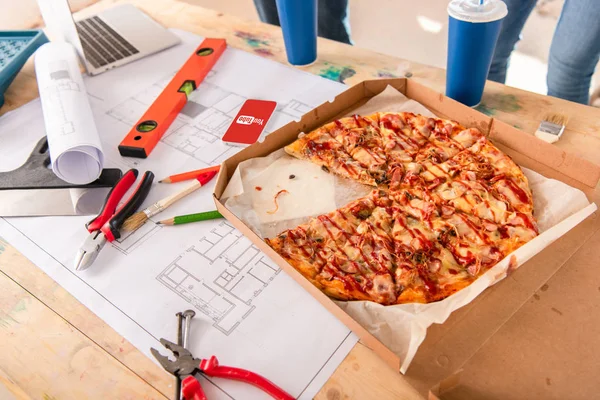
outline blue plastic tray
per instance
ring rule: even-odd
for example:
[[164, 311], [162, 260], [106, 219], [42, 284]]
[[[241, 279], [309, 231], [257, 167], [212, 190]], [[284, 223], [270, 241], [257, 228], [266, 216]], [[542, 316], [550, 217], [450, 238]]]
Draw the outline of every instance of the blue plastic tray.
[[0, 108], [4, 103], [4, 94], [6, 90], [30, 56], [42, 45], [49, 41], [42, 30], [4, 31], [0, 31]]

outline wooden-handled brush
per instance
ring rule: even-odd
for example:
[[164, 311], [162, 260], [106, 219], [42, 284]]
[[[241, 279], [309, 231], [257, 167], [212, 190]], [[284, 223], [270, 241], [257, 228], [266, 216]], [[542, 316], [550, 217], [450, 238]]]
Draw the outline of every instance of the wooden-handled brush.
[[164, 210], [179, 200], [200, 188], [209, 182], [217, 173], [216, 171], [209, 171], [198, 176], [193, 184], [180, 192], [176, 193], [161, 200], [155, 203], [142, 211], [136, 213], [127, 219], [124, 223], [122, 229], [128, 231], [134, 231], [141, 227], [148, 219]]

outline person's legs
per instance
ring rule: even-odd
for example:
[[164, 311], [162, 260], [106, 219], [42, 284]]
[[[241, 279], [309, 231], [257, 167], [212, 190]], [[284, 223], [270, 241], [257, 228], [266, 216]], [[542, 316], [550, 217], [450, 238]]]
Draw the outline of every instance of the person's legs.
[[554, 34], [550, 51], [547, 80], [548, 86], [548, 95], [588, 105], [591, 79], [600, 57], [600, 0], [566, 0]]
[[348, 44], [352, 44], [350, 36], [350, 30], [348, 18], [348, 0], [318, 0], [318, 36]]
[[[318, 36], [344, 43], [351, 44], [349, 23], [348, 22], [348, 0], [318, 0]], [[277, 13], [276, 0], [253, 0], [261, 21], [275, 25], [280, 25], [280, 21]]]
[[537, 0], [503, 0], [506, 4], [508, 8], [508, 15], [504, 18], [488, 75], [488, 79], [498, 82], [504, 83], [506, 79], [506, 74], [510, 56], [516, 44], [520, 38], [521, 31], [531, 12], [535, 6]]
[[278, 15], [276, 4], [276, 0], [254, 0], [255, 7], [259, 16], [259, 18], [262, 22], [274, 25], [280, 26], [280, 21]]

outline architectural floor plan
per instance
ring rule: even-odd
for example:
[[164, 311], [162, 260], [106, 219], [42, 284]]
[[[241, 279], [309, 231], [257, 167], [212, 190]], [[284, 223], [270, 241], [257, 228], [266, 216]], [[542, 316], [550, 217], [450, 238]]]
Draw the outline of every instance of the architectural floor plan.
[[112, 247], [124, 254], [131, 254], [135, 249], [143, 244], [145, 240], [146, 240], [161, 229], [160, 225], [158, 225], [151, 221], [148, 221], [141, 227], [135, 231], [124, 231], [120, 238], [111, 243]]
[[[119, 333], [151, 358], [150, 347], [160, 348], [159, 338], [176, 339], [176, 313], [188, 309], [195, 309], [189, 349], [199, 357], [216, 354], [223, 364], [249, 369], [267, 377], [299, 399], [311, 399], [358, 340], [350, 331], [226, 220], [213, 220], [177, 226], [160, 226], [155, 222], [169, 217], [214, 209], [213, 181], [146, 222], [141, 228], [104, 247], [92, 267], [82, 272], [73, 271], [73, 262], [78, 248], [88, 233], [84, 225], [91, 217], [0, 218], [0, 235]], [[183, 44], [85, 80], [97, 127], [101, 137], [106, 167], [134, 168], [153, 171], [157, 180], [172, 174], [217, 164], [242, 149], [222, 143], [221, 136], [245, 100], [254, 98], [276, 101], [279, 106], [265, 129], [269, 133], [317, 105], [333, 98], [344, 86], [235, 49], [225, 51], [212, 72], [191, 96], [190, 100], [147, 159], [123, 158], [118, 153], [117, 146], [202, 39], [182, 31], [174, 31], [182, 37]], [[10, 170], [20, 165], [43, 134], [44, 125], [40, 102], [36, 100], [0, 118], [0, 170]], [[227, 381], [203, 381], [204, 389], [209, 399], [265, 399], [263, 392]], [[189, 182], [174, 184], [154, 183], [143, 208], [185, 187]]]
[[[221, 222], [218, 226], [212, 229], [196, 243], [179, 256], [157, 276], [158, 280], [183, 298], [196, 308], [214, 321], [213, 326], [226, 335], [230, 334], [254, 309], [253, 301], [273, 280], [280, 270], [276, 264], [263, 254], [243, 235], [227, 222]], [[204, 269], [202, 277], [195, 275], [199, 266]]]

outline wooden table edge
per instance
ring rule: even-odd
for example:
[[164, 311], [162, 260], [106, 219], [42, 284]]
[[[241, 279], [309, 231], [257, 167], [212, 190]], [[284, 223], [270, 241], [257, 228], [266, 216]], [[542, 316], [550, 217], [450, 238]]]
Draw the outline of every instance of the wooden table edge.
[[[110, 327], [55, 282], [40, 269], [26, 259], [9, 244], [0, 260], [0, 271], [51, 310], [59, 315], [108, 354], [165, 396], [171, 397], [172, 377], [127, 342]], [[173, 12], [189, 15], [192, 8], [196, 13], [224, 19], [238, 28], [228, 40], [229, 45], [269, 58], [285, 63], [282, 40], [275, 38], [279, 28], [256, 22], [246, 21], [226, 16], [221, 13], [173, 0], [159, 0], [145, 1], [137, 0], [132, 2], [162, 23]], [[341, 48], [345, 45], [319, 38], [319, 47], [323, 52], [316, 64], [299, 69], [315, 72], [320, 68], [337, 71], [340, 64], [330, 60], [332, 49]], [[350, 68], [356, 72], [345, 82], [351, 83], [360, 77], [375, 78], [389, 72], [389, 77], [394, 74], [389, 65], [394, 63], [401, 64], [407, 61], [361, 49], [357, 50], [362, 53], [371, 53], [375, 59], [385, 60], [383, 68], [378, 67], [377, 73], [360, 71], [360, 68]], [[410, 63], [413, 78], [438, 89], [444, 72], [434, 67], [423, 66], [417, 63]], [[335, 387], [334, 376], [348, 364], [345, 360], [319, 393], [316, 398], [328, 398], [334, 395], [331, 389], [343, 394], [344, 388]], [[240, 32], [252, 33], [259, 38], [263, 35], [269, 44], [264, 46], [270, 51], [270, 56], [265, 50], [257, 51]], [[80, 15], [95, 13], [99, 10], [126, 1], [103, 0], [81, 11]], [[516, 93], [520, 96], [545, 98], [545, 104], [565, 106], [562, 100], [548, 98], [511, 88], [510, 93]], [[30, 61], [28, 68], [23, 70], [19, 77], [23, 84], [28, 83], [35, 79]], [[347, 358], [352, 358], [353, 352], [360, 352], [363, 359], [370, 350], [358, 343]], [[158, 10], [152, 8], [161, 3], [173, 5], [168, 13], [157, 15]], [[1, 265], [8, 252], [18, 260], [12, 265]], [[491, 83], [486, 89], [486, 94], [506, 88], [502, 85]], [[18, 86], [6, 97], [17, 98], [18, 92], [23, 86]], [[109, 343], [116, 336], [126, 348]], [[407, 390], [408, 396], [419, 396], [413, 391]], [[93, 330], [83, 327], [87, 323], [91, 323]], [[566, 102], [577, 110], [581, 106]], [[111, 338], [104, 342], [99, 336]], [[506, 113], [501, 109], [495, 109], [497, 113]], [[502, 115], [494, 115], [502, 120]], [[342, 66], [340, 77], [344, 71]], [[205, 31], [211, 31], [208, 26]]]

